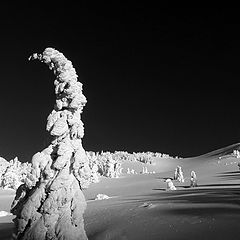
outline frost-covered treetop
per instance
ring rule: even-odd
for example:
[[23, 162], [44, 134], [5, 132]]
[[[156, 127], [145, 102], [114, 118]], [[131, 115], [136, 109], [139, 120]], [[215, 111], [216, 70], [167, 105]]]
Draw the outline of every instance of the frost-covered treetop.
[[66, 58], [62, 53], [58, 51], [53, 48], [46, 48], [42, 54], [35, 53], [30, 56], [29, 60], [33, 60], [37, 59], [47, 64], [49, 68], [53, 71], [56, 76], [56, 80], [54, 82], [55, 88], [55, 92], [57, 96], [55, 108], [58, 110], [65, 108], [76, 110], [79, 109], [82, 111], [82, 109], [85, 105], [87, 101], [85, 97], [82, 92], [82, 84], [78, 81], [78, 76], [73, 66], [71, 61]]

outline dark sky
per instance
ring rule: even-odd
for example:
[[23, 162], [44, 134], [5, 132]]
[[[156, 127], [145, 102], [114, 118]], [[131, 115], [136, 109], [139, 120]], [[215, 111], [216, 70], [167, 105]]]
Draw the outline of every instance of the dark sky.
[[67, 3], [56, 7], [32, 5], [21, 6], [11, 5], [1, 7], [0, 28], [1, 32], [0, 43], [1, 91], [0, 98], [1, 106], [0, 129], [0, 155], [8, 159], [18, 156], [21, 161], [30, 161], [33, 154], [47, 146], [49, 142], [49, 134], [45, 131], [46, 119], [53, 108], [55, 96], [53, 83], [54, 74], [42, 63], [28, 61], [29, 55], [35, 52], [41, 53], [46, 47], [53, 47], [62, 52], [73, 64], [84, 87], [84, 93], [88, 100], [82, 116], [85, 126], [84, 149], [96, 151], [106, 150], [145, 151], [167, 153], [174, 156], [194, 156], [238, 142], [240, 138], [239, 81], [240, 77], [239, 68], [240, 56], [239, 9], [218, 9], [162, 8], [148, 4], [123, 5], [117, 4], [96, 6], [89, 2], [88, 6], [84, 5], [68, 6]]

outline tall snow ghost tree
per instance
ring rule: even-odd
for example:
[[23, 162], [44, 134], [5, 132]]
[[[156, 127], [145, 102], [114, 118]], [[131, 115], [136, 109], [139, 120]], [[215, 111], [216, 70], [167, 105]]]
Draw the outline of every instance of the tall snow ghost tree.
[[51, 133], [52, 140], [49, 146], [45, 149], [35, 154], [32, 158], [32, 171], [28, 176], [25, 183], [18, 188], [15, 198], [12, 204], [11, 212], [17, 217], [14, 220], [15, 226], [14, 239], [23, 240], [55, 240], [59, 239], [64, 240], [78, 240], [87, 239], [84, 227], [83, 214], [86, 207], [86, 202], [82, 190], [86, 185], [90, 176], [90, 171], [86, 154], [82, 146], [82, 139], [84, 135], [84, 131], [83, 124], [81, 120], [81, 113], [87, 101], [82, 92], [82, 84], [77, 79], [77, 75], [72, 65], [71, 61], [67, 60], [63, 54], [52, 48], [46, 48], [42, 54], [33, 54], [30, 59], [37, 59], [47, 64], [50, 69], [54, 71], [56, 78], [54, 82], [56, 98], [56, 103], [53, 110], [48, 116], [46, 129]]

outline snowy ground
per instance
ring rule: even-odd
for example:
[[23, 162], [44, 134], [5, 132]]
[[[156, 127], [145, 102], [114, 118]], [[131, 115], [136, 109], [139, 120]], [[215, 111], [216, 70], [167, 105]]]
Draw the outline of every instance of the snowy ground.
[[[239, 224], [240, 220], [240, 174], [237, 164], [240, 160], [230, 156], [219, 159], [219, 157], [232, 151], [236, 146], [232, 146], [201, 156], [195, 158], [181, 159], [156, 159], [153, 165], [147, 168], [150, 171], [156, 171], [156, 174], [143, 174], [130, 175], [124, 174], [121, 178], [115, 179], [102, 178], [100, 183], [92, 184], [84, 193], [88, 202], [88, 206], [84, 216], [85, 220], [85, 229], [90, 240], [104, 239], [102, 240], [114, 239], [118, 240], [145, 239], [181, 239], [185, 240], [190, 239], [238, 239], [240, 234]], [[177, 191], [166, 191], [166, 186], [165, 179], [173, 176], [174, 170], [178, 165], [182, 166], [185, 178], [185, 183], [173, 182], [177, 188]], [[11, 222], [12, 216], [0, 217], [0, 240], [8, 239], [11, 235], [11, 230], [13, 226]], [[13, 191], [0, 191], [0, 211], [5, 211], [9, 212], [10, 205], [15, 193]], [[192, 169], [197, 173], [199, 187], [195, 188], [189, 188], [190, 182], [190, 173]], [[125, 172], [128, 167], [140, 172], [143, 166], [139, 163], [125, 162], [124, 167]], [[112, 198], [102, 200], [94, 200], [99, 193], [105, 194]]]

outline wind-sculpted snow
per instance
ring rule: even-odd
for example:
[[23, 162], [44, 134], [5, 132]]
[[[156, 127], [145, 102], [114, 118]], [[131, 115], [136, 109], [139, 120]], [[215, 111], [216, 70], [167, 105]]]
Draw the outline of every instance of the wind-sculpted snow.
[[26, 179], [26, 183], [19, 187], [12, 205], [11, 211], [16, 217], [14, 221], [16, 228], [13, 237], [17, 239], [45, 240], [50, 239], [82, 240], [87, 238], [84, 228], [83, 216], [86, 206], [86, 202], [82, 190], [88, 186], [90, 176], [89, 161], [83, 148], [81, 139], [84, 135], [84, 131], [83, 124], [81, 120], [81, 113], [87, 101], [82, 92], [82, 84], [78, 82], [76, 72], [72, 65], [71, 61], [67, 60], [63, 54], [52, 48], [46, 48], [42, 54], [34, 54], [29, 58], [32, 60], [37, 59], [46, 64], [53, 71], [56, 76], [54, 83], [55, 87], [56, 101], [54, 108], [47, 118], [47, 124], [46, 129], [52, 135], [52, 140], [49, 146], [45, 149], [33, 155], [32, 160], [32, 168], [31, 172]]
[[[82, 178], [81, 183], [83, 188], [91, 183], [95, 183], [99, 182], [101, 176], [112, 178], [116, 178], [120, 177], [123, 172], [122, 164], [125, 161], [140, 162], [144, 164], [152, 164], [152, 158], [156, 157], [167, 158], [172, 158], [167, 154], [155, 153], [151, 152], [129, 153], [125, 151], [105, 152], [100, 152], [86, 151], [88, 166], [90, 170], [90, 176], [89, 173], [83, 178], [84, 174], [82, 174]], [[47, 162], [52, 162], [51, 155], [47, 152], [51, 152], [51, 147], [37, 153], [32, 157], [32, 161], [35, 167], [32, 170], [32, 164], [27, 162], [28, 163], [22, 163], [16, 158], [13, 160], [8, 161], [3, 158], [0, 158], [0, 180], [1, 178], [0, 187], [7, 189], [10, 188], [16, 190], [21, 184], [25, 183], [29, 186], [34, 185], [36, 181], [36, 177], [39, 178], [41, 174], [41, 170]], [[59, 144], [58, 155], [63, 157], [63, 153], [68, 149], [64, 150], [65, 144]], [[49, 175], [54, 174], [50, 167], [50, 164], [48, 164], [44, 171]], [[143, 171], [140, 173], [147, 173], [147, 167], [143, 167]], [[132, 168], [131, 172], [129, 168], [129, 174], [135, 172]], [[36, 168], [37, 164], [40, 167]], [[55, 165], [56, 168], [59, 167]]]
[[177, 168], [175, 170], [174, 174], [174, 178], [172, 179], [179, 181], [180, 182], [184, 182], [185, 181], [184, 178], [182, 168], [181, 166], [177, 166]]
[[2, 157], [0, 157], [0, 181], [2, 186], [2, 180], [3, 174], [4, 174], [6, 170], [9, 165], [9, 162]]
[[[129, 153], [125, 151], [115, 151], [114, 153], [108, 152], [104, 152], [102, 151], [101, 153], [97, 152], [89, 151], [90, 152], [86, 152], [89, 159], [90, 167], [92, 172], [91, 181], [92, 182], [98, 182], [99, 180], [99, 176], [103, 176], [113, 178], [118, 178], [122, 173], [122, 166], [121, 166], [124, 161], [139, 162], [143, 163], [144, 164], [152, 164], [153, 162], [153, 158], [174, 158], [167, 154], [148, 152], [137, 152]], [[174, 157], [177, 158], [179, 157]]]
[[31, 164], [27, 163], [22, 163], [19, 161], [18, 160], [17, 156], [16, 158], [15, 158], [9, 162], [5, 160], [4, 161], [6, 162], [0, 161], [5, 164], [1, 164], [0, 169], [0, 174], [1, 182], [0, 186], [5, 189], [12, 189], [16, 190], [21, 184], [25, 183], [26, 178], [29, 173], [30, 175], [31, 169]]

